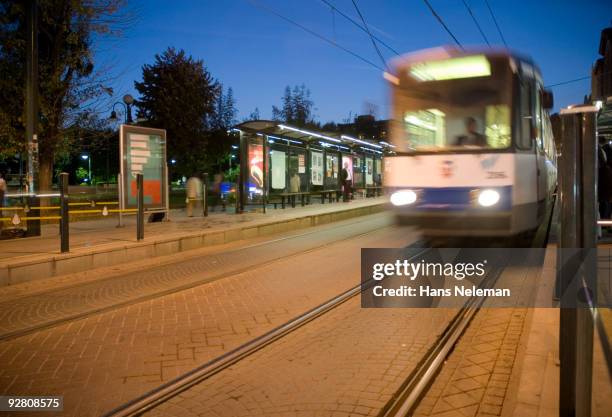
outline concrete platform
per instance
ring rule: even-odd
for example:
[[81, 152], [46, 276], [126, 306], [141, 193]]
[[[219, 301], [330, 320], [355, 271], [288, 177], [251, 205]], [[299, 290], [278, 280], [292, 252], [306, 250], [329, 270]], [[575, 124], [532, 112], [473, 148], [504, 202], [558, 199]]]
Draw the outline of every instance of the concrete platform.
[[0, 286], [11, 285], [133, 261], [168, 255], [202, 247], [227, 243], [239, 240], [285, 232], [375, 213], [384, 210], [386, 199], [381, 197], [353, 201], [349, 203], [338, 203], [274, 210], [270, 210], [266, 213], [249, 213], [241, 214], [213, 213], [207, 217], [186, 217], [183, 211], [171, 213], [170, 222], [145, 224], [145, 240], [136, 241], [135, 217], [127, 217], [125, 228], [116, 228], [117, 219], [109, 219], [71, 224], [71, 252], [62, 254], [59, 249], [60, 245], [58, 226], [44, 226], [42, 237], [0, 241]]

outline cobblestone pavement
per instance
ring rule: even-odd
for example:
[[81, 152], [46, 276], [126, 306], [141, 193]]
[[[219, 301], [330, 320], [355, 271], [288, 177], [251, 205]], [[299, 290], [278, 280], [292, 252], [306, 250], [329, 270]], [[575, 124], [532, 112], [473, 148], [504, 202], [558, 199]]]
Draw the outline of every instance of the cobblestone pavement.
[[381, 227], [378, 231], [265, 265], [213, 282], [91, 316], [0, 343], [0, 392], [13, 395], [64, 394], [65, 415], [79, 417], [96, 416], [230, 350], [359, 283], [360, 251], [362, 247], [395, 247], [409, 245], [416, 237], [405, 230]]
[[446, 362], [442, 370], [415, 411], [414, 417], [432, 416], [441, 417], [480, 416], [485, 417], [500, 416], [508, 387], [527, 313], [527, 308], [486, 308], [480, 310]]
[[204, 416], [208, 417], [275, 416], [279, 417], [302, 416], [375, 416], [388, 401], [446, 326], [457, 310], [447, 309], [361, 309], [359, 297], [355, 297], [325, 315], [166, 402], [149, 412], [145, 416]]
[[280, 239], [276, 238], [270, 240], [219, 252], [206, 248], [193, 251], [189, 259], [160, 266], [145, 267], [140, 271], [131, 272], [71, 287], [58, 289], [18, 298], [12, 297], [2, 297], [2, 289], [0, 289], [0, 338], [8, 334], [52, 322], [125, 303], [188, 286], [195, 285], [279, 259], [292, 256], [362, 234], [377, 230], [389, 224], [389, 217], [385, 214], [377, 214], [355, 220], [345, 221], [312, 230], [298, 232]]

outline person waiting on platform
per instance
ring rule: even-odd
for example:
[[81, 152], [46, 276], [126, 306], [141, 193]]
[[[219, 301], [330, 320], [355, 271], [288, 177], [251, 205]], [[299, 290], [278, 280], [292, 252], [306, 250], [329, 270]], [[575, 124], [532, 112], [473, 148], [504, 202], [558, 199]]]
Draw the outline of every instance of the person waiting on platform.
[[[301, 190], [301, 180], [299, 174], [295, 171], [293, 171], [289, 184], [290, 188], [290, 193], [299, 193]], [[294, 207], [295, 203], [295, 195], [291, 195], [290, 198], [291, 198], [291, 202]]]
[[459, 146], [467, 146], [465, 145], [473, 146], [486, 147], [487, 143], [486, 136], [482, 134], [477, 131], [477, 123], [475, 118], [471, 117], [467, 117], [465, 120], [466, 134], [458, 137], [456, 145]]
[[186, 182], [186, 191], [187, 217], [193, 217], [193, 210], [197, 203], [202, 200], [202, 182], [196, 175], [192, 175]]
[[343, 202], [350, 202], [351, 193], [352, 179], [351, 174], [349, 168], [348, 162], [344, 162], [343, 167], [340, 174], [340, 178], [342, 183], [343, 191]]

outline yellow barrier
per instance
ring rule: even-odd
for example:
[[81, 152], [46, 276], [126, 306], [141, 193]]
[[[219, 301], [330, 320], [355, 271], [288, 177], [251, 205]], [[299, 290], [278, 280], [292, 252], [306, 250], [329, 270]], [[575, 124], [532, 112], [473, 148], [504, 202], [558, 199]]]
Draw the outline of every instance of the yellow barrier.
[[[58, 206], [36, 206], [34, 207], [28, 207], [27, 209], [32, 210], [58, 210], [62, 207]], [[107, 202], [94, 202], [93, 206], [116, 205], [120, 202], [113, 201]], [[26, 210], [27, 207], [21, 207], [17, 206], [15, 207], [2, 207], [2, 210], [9, 211], [13, 211]], [[69, 206], [92, 206], [91, 202], [87, 203], [83, 202], [73, 203], [69, 203]]]
[[[61, 216], [47, 216], [39, 217], [41, 216], [38, 216], [34, 217], [20, 217], [19, 220], [61, 220]], [[13, 218], [0, 218], [0, 221], [9, 221], [9, 223], [12, 219]]]

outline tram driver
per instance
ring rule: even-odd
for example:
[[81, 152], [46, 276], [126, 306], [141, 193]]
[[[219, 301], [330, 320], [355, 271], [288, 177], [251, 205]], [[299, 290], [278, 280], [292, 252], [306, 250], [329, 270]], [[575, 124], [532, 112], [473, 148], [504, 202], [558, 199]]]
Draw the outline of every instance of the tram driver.
[[487, 143], [486, 136], [482, 134], [477, 131], [477, 122], [475, 118], [471, 117], [466, 117], [465, 122], [466, 134], [457, 137], [457, 146], [467, 146], [465, 145], [473, 146], [486, 147]]

